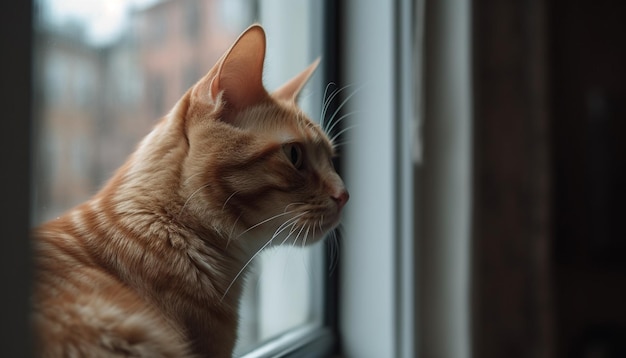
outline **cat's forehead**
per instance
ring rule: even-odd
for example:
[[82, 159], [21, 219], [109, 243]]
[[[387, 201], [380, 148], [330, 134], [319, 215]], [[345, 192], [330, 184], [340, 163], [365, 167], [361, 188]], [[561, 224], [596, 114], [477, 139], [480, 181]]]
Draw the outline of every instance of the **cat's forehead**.
[[298, 107], [275, 104], [256, 108], [245, 114], [244, 119], [246, 127], [271, 138], [276, 141], [285, 143], [290, 142], [302, 142], [321, 149], [332, 154], [332, 146], [326, 135], [319, 125], [313, 121]]

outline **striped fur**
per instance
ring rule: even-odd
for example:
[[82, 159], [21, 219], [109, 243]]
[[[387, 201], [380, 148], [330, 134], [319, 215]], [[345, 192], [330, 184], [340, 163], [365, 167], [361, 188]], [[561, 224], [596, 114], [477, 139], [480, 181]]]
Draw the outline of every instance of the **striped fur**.
[[295, 105], [295, 98], [317, 64], [312, 65], [271, 95], [262, 86], [261, 80], [265, 43], [263, 29], [253, 26], [244, 33], [208, 74], [186, 93], [171, 111], [140, 144], [136, 151], [105, 186], [90, 200], [36, 229], [34, 235], [36, 283], [34, 297], [33, 323], [37, 334], [37, 353], [43, 357], [230, 357], [236, 340], [238, 302], [241, 291], [241, 277], [250, 261], [265, 247], [279, 244], [304, 245], [317, 241], [338, 224], [341, 210], [348, 199], [347, 191], [331, 165], [332, 145], [324, 132]]

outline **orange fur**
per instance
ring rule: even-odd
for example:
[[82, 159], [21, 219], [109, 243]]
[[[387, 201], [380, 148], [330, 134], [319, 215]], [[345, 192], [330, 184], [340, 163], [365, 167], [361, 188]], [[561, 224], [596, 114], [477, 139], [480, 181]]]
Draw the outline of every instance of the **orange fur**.
[[315, 67], [315, 63], [271, 95], [266, 92], [261, 82], [266, 37], [261, 27], [253, 26], [246, 30], [209, 73], [185, 94], [172, 110], [140, 144], [135, 152], [101, 191], [90, 200], [36, 229], [34, 234], [36, 271], [33, 322], [37, 335], [37, 354], [46, 357], [230, 357], [236, 339], [238, 302], [241, 291], [241, 273], [263, 247], [284, 243], [305, 245], [318, 240], [337, 225], [342, 207], [348, 199], [347, 191], [331, 165], [332, 147], [324, 132], [295, 105], [295, 98]]

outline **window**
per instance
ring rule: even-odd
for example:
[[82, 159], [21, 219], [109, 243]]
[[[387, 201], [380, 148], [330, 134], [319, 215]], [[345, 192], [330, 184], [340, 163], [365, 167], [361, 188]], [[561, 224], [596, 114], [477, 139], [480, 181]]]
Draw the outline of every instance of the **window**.
[[[355, 125], [345, 146], [344, 177], [351, 192], [339, 267], [341, 279], [337, 285], [323, 285], [327, 272], [317, 269], [321, 256], [314, 253], [305, 256], [310, 294], [307, 303], [278, 328], [265, 319], [275, 306], [262, 313], [273, 291], [261, 281], [272, 272], [271, 262], [257, 262], [264, 274], [252, 278], [244, 307], [247, 331], [238, 351], [248, 357], [287, 356], [295, 351], [295, 342], [308, 347], [305, 356], [326, 356], [322, 351], [309, 349], [325, 347], [332, 341], [321, 312], [337, 320], [343, 355], [351, 357], [470, 357], [468, 266], [469, 162], [471, 104], [469, 44], [470, 1], [429, 2], [428, 12], [423, 1], [400, 0], [390, 1], [291, 1], [282, 11], [274, 1], [210, 0], [197, 2], [204, 21], [197, 37], [211, 46], [175, 52], [192, 54], [199, 67], [210, 66], [242, 28], [257, 19], [268, 25], [268, 36], [276, 36], [279, 28], [308, 28], [310, 33], [293, 32], [295, 38], [308, 37], [310, 48], [297, 54], [328, 59], [341, 59], [342, 67], [317, 71], [336, 75], [314, 80], [309, 89], [312, 116], [321, 102], [322, 84], [342, 77], [344, 84], [362, 87], [349, 105], [358, 113], [347, 126]], [[26, 240], [28, 222], [29, 176], [33, 182], [33, 224], [81, 200], [117, 166], [156, 119], [152, 116], [130, 116], [151, 111], [143, 85], [151, 73], [161, 74], [163, 69], [148, 60], [160, 56], [156, 42], [171, 41], [172, 35], [148, 36], [145, 45], [140, 36], [149, 24], [148, 13], [159, 6], [172, 6], [181, 0], [158, 3], [153, 0], [135, 0], [131, 13], [114, 7], [123, 2], [72, 2], [90, 4], [75, 11], [82, 15], [121, 12], [126, 35], [124, 48], [113, 46], [122, 33], [83, 28], [76, 15], [42, 1], [36, 4], [37, 23], [32, 24], [30, 2], [2, 2], [0, 12], [14, 14], [18, 21], [0, 23], [11, 28], [0, 33], [1, 47], [13, 49], [2, 59], [8, 63], [1, 101], [6, 118], [23, 119], [0, 121], [0, 151], [11, 170], [2, 172], [1, 226], [4, 240], [0, 240], [0, 283], [12, 288], [3, 293], [0, 345], [4, 357], [29, 356], [28, 297], [29, 254]], [[127, 95], [110, 117], [84, 112], [94, 126], [75, 127], [76, 117], [67, 103], [78, 101], [64, 82], [70, 61], [88, 61], [95, 51], [105, 64], [86, 85], [112, 82], [113, 94], [94, 88], [95, 101]], [[91, 181], [63, 189], [57, 181], [63, 173], [58, 162], [67, 135], [88, 135], [95, 131], [100, 135], [87, 142], [94, 150], [87, 160], [78, 157], [75, 163], [93, 163]], [[296, 72], [302, 64], [285, 64], [278, 54], [291, 52], [294, 42], [276, 43], [275, 37], [268, 41], [278, 47], [268, 52], [267, 87], [285, 78], [281, 71], [293, 65]], [[170, 103], [186, 81], [184, 71], [180, 68], [165, 78], [164, 103]], [[316, 291], [338, 291], [339, 307], [327, 306]], [[32, 113], [33, 133], [51, 133], [51, 137], [32, 141], [28, 119]], [[32, 174], [28, 167], [28, 141], [40, 155], [34, 156]], [[341, 3], [340, 13], [317, 8], [322, 4]], [[415, 128], [424, 139], [419, 150], [413, 150]], [[55, 122], [66, 123], [73, 132], [54, 132]], [[55, 189], [70, 201], [55, 205]], [[29, 81], [31, 60], [35, 65], [34, 85]], [[428, 251], [417, 252], [416, 245], [431, 244]], [[119, 69], [118, 76], [110, 79], [110, 66]], [[42, 161], [44, 153], [50, 153], [53, 162]], [[35, 27], [33, 55], [29, 44]], [[321, 41], [333, 51], [322, 53]], [[260, 344], [266, 336], [276, 344]], [[169, 33], [178, 25], [163, 25]], [[269, 256], [280, 257], [283, 253], [270, 251]], [[323, 39], [313, 39], [323, 32]]]
[[[35, 30], [37, 62], [34, 71], [34, 86], [42, 89], [35, 98], [37, 139], [33, 144], [35, 157], [34, 174], [33, 225], [55, 217], [91, 196], [125, 160], [158, 119], [166, 113], [194, 82], [207, 72], [243, 29], [255, 21], [263, 23], [268, 39], [264, 81], [268, 89], [274, 89], [299, 72], [321, 55], [322, 8], [316, 0], [300, 0], [281, 3], [262, 0], [135, 0], [108, 2], [89, 1], [39, 0]], [[255, 268], [248, 277], [241, 303], [241, 322], [236, 355], [275, 355], [293, 350], [294, 342], [300, 345], [323, 341], [316, 349], [331, 347], [324, 314], [327, 302], [325, 288], [329, 273], [325, 261], [326, 249], [323, 244], [308, 248], [278, 248], [269, 250], [254, 261]], [[323, 71], [321, 67], [301, 97], [301, 105], [314, 119], [319, 117], [324, 89], [321, 79]]]
[[471, 156], [470, 25], [470, 0], [432, 1], [375, 1], [345, 0], [343, 12], [343, 76], [346, 83], [362, 86], [351, 102], [349, 112], [357, 110], [359, 115], [347, 126], [353, 126], [347, 144], [344, 176], [352, 195], [344, 223], [345, 235], [342, 251], [339, 309], [342, 353], [349, 357], [470, 357], [469, 310], [469, 271]]
[[354, 127], [349, 133], [345, 166], [345, 179], [351, 191], [351, 202], [344, 221], [345, 235], [341, 266], [342, 282], [340, 289], [340, 328], [344, 353], [351, 357], [415, 357], [416, 337], [414, 333], [415, 302], [413, 215], [413, 163], [410, 155], [413, 142], [411, 129], [416, 121], [414, 104], [413, 79], [416, 70], [412, 62], [412, 1], [363, 1], [346, 1], [345, 13], [350, 14], [345, 20], [343, 73], [346, 83], [362, 86], [358, 94], [351, 99], [349, 112], [358, 110], [358, 116], [346, 125]]

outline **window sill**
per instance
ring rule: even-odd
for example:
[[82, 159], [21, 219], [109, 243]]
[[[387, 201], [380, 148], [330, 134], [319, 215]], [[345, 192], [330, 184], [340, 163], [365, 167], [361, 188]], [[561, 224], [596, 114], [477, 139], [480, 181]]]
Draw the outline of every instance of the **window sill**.
[[239, 357], [246, 358], [287, 357], [291, 358], [296, 357], [327, 357], [331, 356], [335, 340], [334, 336], [331, 330], [327, 328], [312, 324], [292, 330], [264, 343], [252, 351]]

